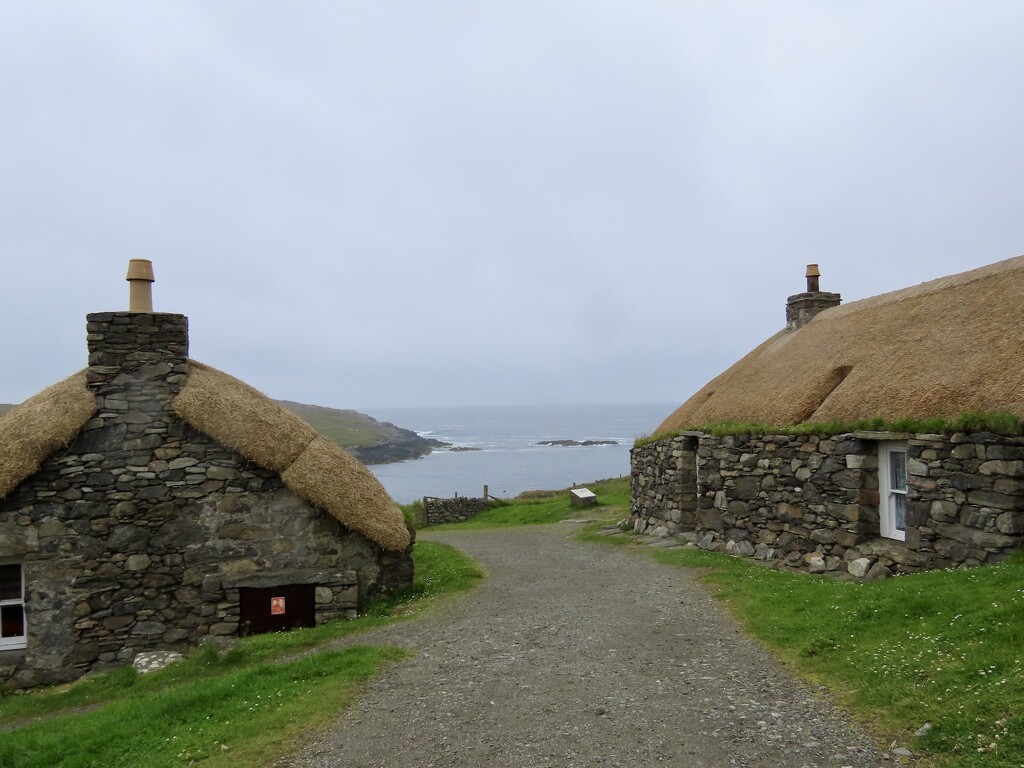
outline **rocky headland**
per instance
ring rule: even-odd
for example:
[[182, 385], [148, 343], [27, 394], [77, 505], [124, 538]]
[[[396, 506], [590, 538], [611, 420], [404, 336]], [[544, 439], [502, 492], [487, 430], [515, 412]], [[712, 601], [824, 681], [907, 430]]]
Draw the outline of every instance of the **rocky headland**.
[[413, 431], [399, 427], [389, 422], [379, 421], [370, 416], [353, 410], [337, 409], [282, 400], [279, 404], [297, 414], [325, 436], [343, 447], [364, 464], [378, 464], [396, 462], [419, 458], [428, 454], [436, 448], [449, 447], [438, 440], [424, 438]]

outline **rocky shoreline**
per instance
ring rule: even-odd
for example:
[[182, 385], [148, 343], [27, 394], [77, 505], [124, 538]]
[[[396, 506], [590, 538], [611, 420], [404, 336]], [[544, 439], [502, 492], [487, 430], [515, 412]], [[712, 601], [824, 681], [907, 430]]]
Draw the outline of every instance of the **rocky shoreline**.
[[569, 439], [562, 439], [558, 440], [546, 440], [535, 443], [535, 445], [552, 446], [565, 446], [569, 447], [584, 446], [617, 445], [619, 441], [611, 440], [586, 440], [580, 441]]
[[368, 465], [398, 462], [420, 458], [429, 454], [436, 448], [448, 447], [440, 441], [424, 438], [409, 430], [397, 428], [401, 434], [384, 442], [371, 445], [355, 446], [346, 449], [361, 462]]

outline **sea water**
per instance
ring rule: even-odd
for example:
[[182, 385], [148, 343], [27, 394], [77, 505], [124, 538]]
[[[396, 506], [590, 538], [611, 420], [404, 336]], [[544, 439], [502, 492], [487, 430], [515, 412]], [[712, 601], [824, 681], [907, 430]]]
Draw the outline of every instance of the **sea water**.
[[[557, 489], [630, 474], [629, 453], [635, 438], [650, 434], [672, 411], [676, 405], [662, 404], [432, 408], [404, 408], [368, 410], [370, 416], [467, 450], [438, 449], [421, 459], [369, 467], [398, 503], [408, 503], [424, 496], [481, 496], [486, 485], [491, 496], [508, 499], [526, 490]], [[542, 446], [537, 443], [551, 440], [612, 440], [614, 445], [572, 446]]]

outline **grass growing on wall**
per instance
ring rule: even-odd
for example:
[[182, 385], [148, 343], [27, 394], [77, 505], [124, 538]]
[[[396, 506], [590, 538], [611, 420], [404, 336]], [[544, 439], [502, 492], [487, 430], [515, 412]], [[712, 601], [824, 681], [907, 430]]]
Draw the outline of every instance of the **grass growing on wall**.
[[673, 438], [686, 431], [697, 431], [720, 437], [732, 435], [759, 435], [766, 434], [831, 436], [859, 431], [895, 432], [925, 434], [937, 434], [968, 433], [985, 431], [1005, 436], [1018, 436], [1024, 433], [1024, 424], [1013, 414], [997, 412], [966, 413], [952, 419], [939, 418], [924, 420], [907, 419], [887, 420], [880, 418], [867, 419], [850, 422], [810, 423], [783, 426], [729, 421], [720, 422], [638, 438], [634, 443], [634, 447]]
[[261, 635], [241, 640], [225, 654], [206, 646], [160, 671], [142, 676], [128, 666], [65, 686], [0, 697], [0, 723], [11, 729], [0, 733], [0, 768], [127, 766], [143, 768], [190, 765], [217, 766], [257, 766], [295, 747], [294, 734], [328, 721], [349, 700], [357, 685], [388, 663], [405, 656], [400, 648], [356, 646], [342, 650], [316, 650], [329, 641], [407, 617], [436, 597], [471, 588], [483, 578], [478, 565], [448, 545], [419, 541], [414, 548], [416, 582], [398, 595], [376, 602], [358, 620], [330, 622], [315, 628]]

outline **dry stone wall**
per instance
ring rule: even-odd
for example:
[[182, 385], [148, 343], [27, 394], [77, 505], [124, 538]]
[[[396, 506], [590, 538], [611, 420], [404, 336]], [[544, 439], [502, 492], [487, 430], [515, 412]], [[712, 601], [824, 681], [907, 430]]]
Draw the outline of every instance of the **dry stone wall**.
[[698, 452], [698, 474], [701, 481], [697, 514], [698, 528], [726, 546], [731, 541], [742, 549], [754, 549], [761, 557], [778, 556], [795, 565], [807, 554], [818, 553], [831, 571], [841, 568], [845, 552], [878, 528], [877, 464], [871, 444], [845, 435], [835, 439], [812, 436], [728, 437], [703, 441]]
[[939, 566], [992, 562], [1021, 544], [1024, 527], [1024, 438], [1006, 438], [983, 433], [970, 435], [954, 435], [949, 439], [939, 436], [919, 435], [909, 441], [908, 483], [913, 492], [908, 502], [908, 544], [923, 552], [935, 552], [934, 565]]
[[[660, 535], [687, 535], [702, 547], [784, 562], [814, 571], [844, 571], [864, 576], [996, 562], [1019, 546], [1024, 529], [1024, 440], [985, 433], [942, 435], [877, 435], [859, 433], [828, 437], [777, 435], [755, 436], [680, 436], [634, 449], [631, 519], [635, 531]], [[880, 438], [904, 439], [908, 454], [907, 528], [906, 542], [880, 537], [877, 442]], [[695, 475], [693, 502], [672, 487], [680, 482], [689, 483]], [[692, 504], [692, 527], [681, 523], [689, 514], [680, 505]], [[691, 462], [689, 470], [680, 470], [681, 461]]]
[[462, 497], [447, 498], [425, 497], [423, 501], [424, 524], [430, 525], [461, 522], [475, 517], [490, 506], [489, 502], [484, 498]]
[[637, 530], [649, 531], [652, 535], [673, 536], [695, 529], [696, 521], [698, 479], [696, 465], [696, 455], [699, 434], [692, 434], [652, 443], [631, 452], [631, 513]]

